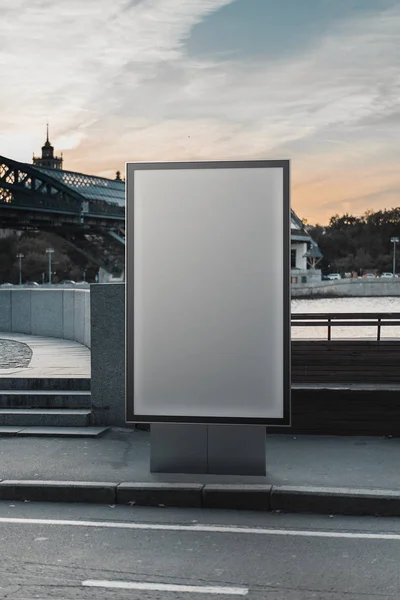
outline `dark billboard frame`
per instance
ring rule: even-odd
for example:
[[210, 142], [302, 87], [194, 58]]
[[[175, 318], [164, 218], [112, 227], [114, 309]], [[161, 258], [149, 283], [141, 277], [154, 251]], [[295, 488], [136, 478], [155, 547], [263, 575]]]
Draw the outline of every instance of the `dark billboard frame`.
[[[136, 162], [126, 163], [126, 217], [125, 294], [125, 408], [126, 422], [131, 424], [138, 423], [214, 424], [244, 425], [291, 426], [291, 359], [290, 320], [291, 315], [290, 294], [290, 228], [291, 224], [290, 191], [290, 160], [245, 160], [240, 161], [153, 162]], [[134, 408], [134, 347], [134, 275], [134, 172], [140, 170], [199, 169], [220, 169], [218, 168], [233, 169], [250, 168], [281, 169], [283, 177], [283, 238], [282, 259], [283, 281], [283, 397], [283, 418], [192, 417], [153, 415], [136, 415]], [[133, 306], [133, 310], [128, 309]]]

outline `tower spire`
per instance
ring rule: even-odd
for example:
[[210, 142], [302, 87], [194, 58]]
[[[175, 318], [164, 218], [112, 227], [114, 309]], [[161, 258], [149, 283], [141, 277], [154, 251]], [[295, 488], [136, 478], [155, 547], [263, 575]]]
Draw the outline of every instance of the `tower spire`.
[[50, 124], [46, 123], [46, 141], [42, 147], [42, 157], [37, 157], [33, 156], [33, 164], [42, 167], [47, 168], [58, 169], [62, 169], [63, 162], [63, 158], [54, 155], [54, 148], [51, 144], [49, 138], [49, 125]]

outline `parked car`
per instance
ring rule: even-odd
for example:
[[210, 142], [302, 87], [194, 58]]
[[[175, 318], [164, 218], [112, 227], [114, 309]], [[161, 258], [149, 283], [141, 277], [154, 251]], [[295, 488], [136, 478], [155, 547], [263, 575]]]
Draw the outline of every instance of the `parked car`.
[[71, 280], [64, 280], [60, 282], [60, 285], [75, 285], [76, 283], [75, 281]]
[[327, 275], [327, 279], [332, 280], [340, 280], [342, 278], [340, 274], [338, 273], [332, 273]]
[[377, 276], [373, 273], [367, 273], [363, 275], [363, 278], [368, 279], [375, 279], [376, 277]]
[[23, 285], [27, 287], [40, 287], [38, 282], [32, 281], [28, 281], [23, 284]]
[[15, 286], [11, 283], [9, 283], [5, 282], [5, 283], [0, 284], [0, 287], [6, 287], [4, 288], [13, 287]]
[[386, 273], [382, 273], [380, 277], [382, 278], [386, 278], [390, 279], [394, 277], [393, 273], [385, 272]]

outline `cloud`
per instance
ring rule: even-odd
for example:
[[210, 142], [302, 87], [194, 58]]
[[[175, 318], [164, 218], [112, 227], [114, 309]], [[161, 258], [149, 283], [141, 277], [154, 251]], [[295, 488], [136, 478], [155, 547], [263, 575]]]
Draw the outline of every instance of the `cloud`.
[[328, 169], [313, 179], [305, 176], [301, 184], [294, 186], [293, 193], [296, 194], [297, 202], [296, 210], [311, 222], [328, 223], [329, 217], [334, 214], [347, 212], [357, 215], [363, 214], [367, 209], [378, 210], [399, 205], [400, 180], [395, 163], [367, 165], [362, 161], [359, 165], [355, 165], [350, 169]]
[[[110, 175], [128, 160], [166, 160], [242, 158], [292, 158], [294, 205], [299, 214], [325, 216], [335, 202], [361, 203], [360, 194], [376, 193], [400, 181], [395, 157], [400, 152], [400, 74], [397, 58], [400, 54], [400, 7], [366, 14], [335, 25], [325, 37], [318, 39], [302, 53], [277, 59], [264, 56], [236, 60], [202, 59], [188, 55], [185, 44], [192, 27], [233, 0], [144, 0], [135, 2], [123, 0], [72, 0], [56, 4], [49, 0], [14, 0], [0, 20], [0, 73], [3, 81], [10, 80], [0, 96], [0, 143], [10, 156], [26, 160], [32, 148], [33, 134], [41, 140], [46, 117], [57, 131], [55, 144], [63, 142], [67, 168]], [[378, 167], [372, 190], [360, 184], [364, 173]]]
[[323, 134], [339, 126], [348, 129], [362, 123], [367, 126], [368, 121], [397, 115], [399, 108], [400, 75], [397, 58], [400, 51], [400, 7], [379, 15], [352, 21], [337, 28], [317, 46], [308, 50], [306, 54], [279, 61], [270, 61], [265, 57], [249, 62], [244, 57], [242, 61], [206, 62], [187, 57], [181, 47], [172, 60], [166, 59], [153, 64], [141, 86], [135, 88], [138, 72], [136, 59], [128, 61], [124, 68], [125, 73], [133, 73], [119, 80], [117, 93], [114, 97], [115, 114], [131, 119], [136, 115], [154, 122], [167, 119], [172, 121], [213, 120], [226, 124], [237, 123], [243, 125], [243, 134], [263, 136], [265, 148], [273, 147], [282, 142], [306, 138], [318, 132]]
[[48, 0], [14, 0], [2, 13], [0, 24], [0, 77], [8, 84], [3, 86], [0, 99], [1, 129], [3, 133], [0, 142], [5, 146], [15, 130], [32, 129], [35, 122], [39, 128], [48, 117], [55, 124], [61, 136], [70, 131], [103, 121], [119, 107], [118, 82], [125, 77], [124, 92], [129, 94], [144, 81], [152, 78], [154, 69], [162, 62], [172, 62], [180, 56], [182, 46], [192, 27], [212, 12], [233, 0], [144, 0], [140, 2], [128, 2], [124, 0], [71, 0], [61, 3]]
[[[320, 44], [301, 56], [276, 62], [264, 57], [250, 63], [243, 61], [206, 62], [187, 57], [182, 50], [175, 60], [154, 64], [149, 77], [136, 87], [128, 77], [120, 78], [113, 100], [113, 121], [119, 136], [129, 134], [134, 151], [142, 153], [144, 158], [198, 158], [259, 157], [284, 149], [290, 155], [297, 143], [296, 157], [311, 140], [314, 148], [324, 147], [343, 136], [347, 147], [336, 153], [338, 165], [353, 155], [352, 160], [371, 159], [371, 146], [377, 146], [383, 135], [379, 128], [384, 120], [391, 129], [398, 126], [400, 76], [396, 58], [400, 51], [400, 9], [387, 11], [382, 17], [375, 16], [352, 22], [337, 28]], [[354, 157], [353, 144], [362, 138], [373, 145], [362, 144]], [[124, 68], [128, 72], [133, 67], [130, 61]]]

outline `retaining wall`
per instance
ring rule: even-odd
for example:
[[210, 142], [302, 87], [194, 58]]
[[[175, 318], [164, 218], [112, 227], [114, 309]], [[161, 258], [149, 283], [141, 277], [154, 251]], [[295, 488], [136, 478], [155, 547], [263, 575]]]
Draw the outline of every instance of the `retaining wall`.
[[90, 291], [86, 289], [0, 289], [0, 332], [20, 333], [40, 336], [61, 338], [76, 341], [90, 348], [91, 342], [90, 313]]
[[331, 296], [344, 297], [400, 296], [400, 279], [388, 280], [378, 278], [369, 280], [361, 279], [346, 279], [330, 281], [325, 281], [312, 284], [292, 284], [291, 289], [291, 294], [292, 298], [301, 297], [333, 297]]

